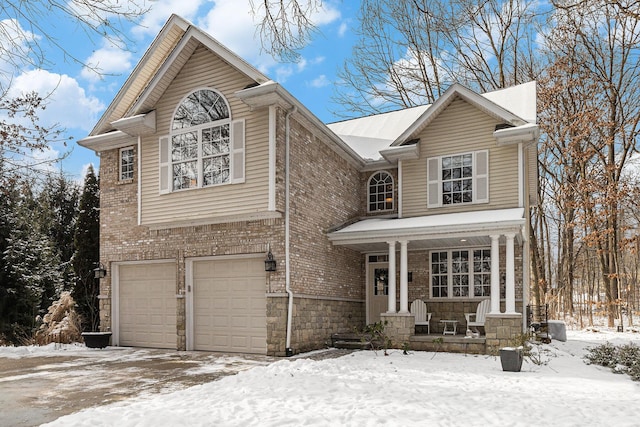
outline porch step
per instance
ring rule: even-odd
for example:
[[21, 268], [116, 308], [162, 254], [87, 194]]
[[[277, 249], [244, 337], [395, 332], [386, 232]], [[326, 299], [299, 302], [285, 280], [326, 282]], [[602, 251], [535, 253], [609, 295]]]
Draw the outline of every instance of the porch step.
[[478, 338], [467, 338], [461, 335], [453, 336], [446, 336], [435, 334], [430, 335], [415, 335], [409, 338], [409, 346], [411, 350], [424, 351], [434, 351], [471, 354], [486, 354], [486, 337], [482, 336]]
[[352, 333], [338, 333], [331, 336], [332, 347], [336, 348], [345, 349], [371, 349], [371, 342], [367, 341], [363, 341], [359, 335]]

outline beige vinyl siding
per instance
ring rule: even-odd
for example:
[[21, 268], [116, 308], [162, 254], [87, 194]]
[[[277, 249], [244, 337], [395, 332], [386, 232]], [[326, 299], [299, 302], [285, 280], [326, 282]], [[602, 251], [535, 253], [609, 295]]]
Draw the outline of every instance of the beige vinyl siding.
[[529, 198], [529, 204], [536, 204], [537, 202], [539, 181], [537, 159], [537, 144], [530, 144], [525, 151], [527, 158], [528, 188], [527, 192], [525, 193]]
[[[248, 107], [235, 97], [234, 93], [253, 82], [201, 45], [193, 54], [162, 96], [156, 106], [157, 116], [157, 134], [143, 138], [142, 146], [142, 225], [189, 221], [199, 222], [212, 218], [266, 211], [268, 207], [268, 110], [249, 111]], [[169, 134], [171, 119], [176, 107], [185, 96], [192, 91], [204, 87], [209, 87], [215, 89], [224, 95], [230, 105], [232, 120], [245, 118], [245, 178], [245, 182], [240, 184], [228, 184], [198, 189], [182, 190], [163, 195], [159, 195], [159, 137]]]
[[[420, 141], [420, 159], [402, 162], [402, 212], [405, 217], [479, 210], [518, 207], [518, 159], [517, 146], [497, 146], [493, 134], [495, 127], [499, 122], [466, 102], [457, 98], [419, 135]], [[457, 205], [427, 209], [427, 159], [431, 157], [464, 153], [479, 150], [489, 150], [489, 203]]]

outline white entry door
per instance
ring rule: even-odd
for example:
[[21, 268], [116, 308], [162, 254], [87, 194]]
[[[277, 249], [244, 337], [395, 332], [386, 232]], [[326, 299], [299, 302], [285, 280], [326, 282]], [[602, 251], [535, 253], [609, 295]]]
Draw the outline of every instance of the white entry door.
[[389, 272], [388, 263], [370, 263], [369, 267], [368, 282], [369, 280], [368, 288], [369, 304], [368, 323], [380, 322], [380, 314], [387, 312], [388, 304], [388, 294]]

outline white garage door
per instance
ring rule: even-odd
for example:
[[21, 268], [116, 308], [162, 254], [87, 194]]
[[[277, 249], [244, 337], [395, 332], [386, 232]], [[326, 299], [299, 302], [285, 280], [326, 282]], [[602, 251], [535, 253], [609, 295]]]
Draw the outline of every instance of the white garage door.
[[193, 262], [193, 345], [196, 350], [266, 354], [266, 306], [264, 261], [260, 259], [250, 258], [245, 259], [205, 260]]
[[175, 263], [147, 263], [149, 264], [119, 265], [119, 345], [128, 346], [175, 349], [177, 340], [176, 323], [176, 280]]

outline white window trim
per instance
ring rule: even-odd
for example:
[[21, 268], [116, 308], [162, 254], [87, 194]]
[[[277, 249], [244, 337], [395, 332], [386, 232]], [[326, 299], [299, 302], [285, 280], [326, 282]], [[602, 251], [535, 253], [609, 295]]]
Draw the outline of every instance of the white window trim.
[[[226, 185], [244, 183], [245, 179], [246, 140], [245, 119], [232, 119], [230, 106], [226, 98], [221, 92], [209, 87], [200, 87], [190, 92], [182, 98], [175, 108], [172, 117], [169, 134], [159, 138], [159, 194], [165, 194], [207, 188], [213, 188]], [[177, 110], [192, 93], [204, 90], [215, 92], [226, 105], [230, 117], [210, 122], [187, 128], [172, 129], [173, 121]], [[204, 174], [202, 144], [202, 130], [225, 125], [229, 126], [229, 152], [221, 155], [229, 157], [229, 181], [204, 186]], [[173, 189], [173, 183], [174, 179], [173, 170], [174, 163], [171, 156], [172, 146], [172, 137], [190, 132], [197, 132], [198, 148], [197, 158], [193, 159], [197, 162], [196, 167], [197, 178], [196, 186], [187, 188]]]
[[[429, 264], [429, 294], [431, 299], [438, 300], [463, 300], [474, 299], [478, 300], [485, 299], [491, 295], [475, 296], [474, 290], [473, 251], [480, 250], [486, 250], [490, 252], [490, 256], [494, 257], [490, 247], [483, 247], [458, 248], [435, 250], [429, 252], [428, 262]], [[466, 296], [453, 296], [453, 285], [452, 252], [456, 251], [469, 251], [469, 290], [468, 288], [469, 294]], [[435, 296], [433, 294], [433, 278], [432, 253], [440, 253], [443, 252], [447, 252], [447, 297]]]
[[[468, 205], [489, 203], [489, 150], [477, 150], [477, 151], [454, 153], [427, 158], [427, 208], [446, 207], [458, 207]], [[448, 157], [462, 156], [472, 154], [472, 201], [459, 203], [443, 204], [442, 185], [442, 159]], [[486, 198], [479, 198], [479, 189], [483, 186]], [[431, 198], [433, 192], [437, 193], [437, 201], [433, 201]], [[484, 174], [478, 173], [482, 165], [487, 172]], [[485, 165], [479, 164], [483, 155], [485, 160]], [[435, 174], [436, 179], [430, 179], [431, 174]]]
[[[373, 173], [372, 173], [367, 181], [367, 212], [370, 213], [387, 212], [391, 212], [395, 210], [395, 181], [392, 174], [385, 170], [379, 170]], [[378, 173], [384, 173], [388, 175], [391, 179], [392, 190], [391, 191], [392, 196], [391, 209], [381, 209], [371, 210], [371, 204], [370, 200], [371, 192], [371, 181]]]
[[[169, 138], [169, 160], [171, 187], [171, 192], [186, 191], [196, 189], [213, 187], [230, 184], [232, 180], [232, 152], [231, 119], [224, 119], [192, 127], [178, 131], [171, 131]], [[203, 164], [205, 159], [202, 146], [203, 145], [202, 134], [202, 130], [218, 127], [222, 127], [226, 125], [229, 126], [229, 152], [207, 157], [207, 159], [217, 157], [229, 156], [229, 177], [227, 182], [208, 185], [204, 186], [204, 168]], [[191, 160], [175, 162], [171, 159], [172, 141], [172, 137], [184, 134], [191, 133], [197, 132], [197, 157]], [[192, 162], [196, 160], [196, 167], [197, 179], [195, 187], [183, 188], [177, 189], [173, 188], [173, 166], [178, 163]]]
[[[135, 174], [135, 150], [133, 145], [128, 147], [124, 147], [119, 150], [118, 161], [118, 167], [119, 165], [118, 171], [119, 175], [118, 176], [118, 182], [129, 182], [133, 181]], [[123, 160], [122, 156], [125, 151], [132, 151], [132, 159], [131, 164], [132, 168], [130, 173], [132, 177], [128, 178], [123, 178], [123, 164], [122, 160]]]

